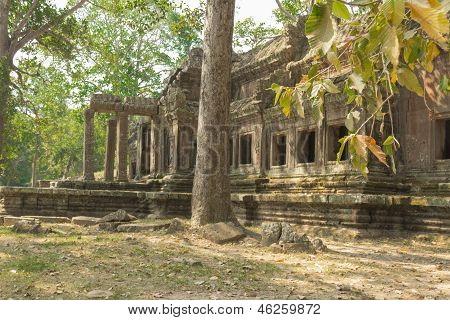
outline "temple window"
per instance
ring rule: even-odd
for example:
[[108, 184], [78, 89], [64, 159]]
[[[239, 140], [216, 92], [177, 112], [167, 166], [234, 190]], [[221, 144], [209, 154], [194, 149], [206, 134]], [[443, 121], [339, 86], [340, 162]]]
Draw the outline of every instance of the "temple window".
[[240, 137], [240, 164], [243, 165], [248, 165], [252, 164], [252, 134], [245, 134]]
[[315, 131], [299, 131], [297, 137], [297, 146], [296, 151], [297, 159], [297, 163], [311, 163], [315, 162], [316, 144], [316, 135]]
[[287, 138], [286, 134], [277, 134], [272, 136], [272, 166], [283, 166], [287, 164]]
[[228, 150], [228, 156], [229, 166], [233, 166], [233, 139], [229, 139]]
[[[336, 161], [339, 150], [341, 145], [339, 142], [340, 139], [348, 135], [348, 131], [346, 127], [344, 126], [332, 126], [328, 127], [328, 161]], [[347, 144], [342, 155], [341, 160], [342, 161], [347, 160], [348, 158], [348, 144]]]
[[446, 119], [444, 120], [437, 120], [436, 123], [435, 139], [436, 157], [437, 160], [446, 160], [450, 159], [450, 119]]

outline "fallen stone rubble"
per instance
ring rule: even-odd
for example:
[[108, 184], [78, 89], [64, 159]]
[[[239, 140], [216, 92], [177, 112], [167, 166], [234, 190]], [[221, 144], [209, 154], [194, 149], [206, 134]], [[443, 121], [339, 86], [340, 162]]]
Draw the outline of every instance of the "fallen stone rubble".
[[289, 223], [270, 222], [262, 223], [262, 228], [261, 243], [266, 246], [269, 246], [274, 253], [299, 253], [297, 252], [310, 253], [323, 252], [327, 250], [327, 248], [321, 239], [314, 239], [312, 242], [306, 234], [298, 235]]

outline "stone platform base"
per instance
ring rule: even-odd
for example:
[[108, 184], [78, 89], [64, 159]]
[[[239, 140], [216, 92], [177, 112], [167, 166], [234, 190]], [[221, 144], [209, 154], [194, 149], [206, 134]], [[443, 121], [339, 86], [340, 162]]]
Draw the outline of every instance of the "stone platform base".
[[[244, 222], [257, 223], [264, 221], [284, 221], [303, 225], [345, 227], [364, 229], [404, 230], [435, 232], [450, 234], [450, 197], [440, 196], [430, 196], [426, 197], [399, 195], [338, 194], [269, 193], [265, 194], [232, 194], [234, 213]], [[89, 190], [49, 188], [17, 188], [1, 187], [0, 192], [0, 215], [27, 216], [62, 216], [67, 217], [82, 216], [101, 217], [121, 208], [138, 217], [143, 217], [152, 214], [163, 216], [175, 215], [190, 217], [191, 193], [102, 190]]]

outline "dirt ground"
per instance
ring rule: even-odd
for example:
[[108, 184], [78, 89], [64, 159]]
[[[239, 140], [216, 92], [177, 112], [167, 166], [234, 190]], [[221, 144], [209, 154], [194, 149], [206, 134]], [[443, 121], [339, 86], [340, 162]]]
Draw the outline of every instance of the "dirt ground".
[[[449, 237], [444, 235], [399, 235], [387, 234], [380, 237], [364, 237], [353, 231], [326, 232], [314, 229], [302, 230], [312, 237], [319, 234], [329, 249], [327, 253], [309, 254], [293, 254], [273, 253], [252, 237], [248, 237], [236, 244], [216, 245], [189, 231], [173, 235], [167, 235], [162, 232], [132, 234], [99, 232], [95, 227], [85, 228], [69, 225], [50, 226], [65, 231], [67, 235], [53, 234], [36, 236], [15, 234], [8, 228], [0, 227], [0, 299], [87, 299], [89, 291], [100, 290], [110, 299], [450, 299], [450, 246]], [[253, 227], [252, 232], [259, 232], [258, 227]]]

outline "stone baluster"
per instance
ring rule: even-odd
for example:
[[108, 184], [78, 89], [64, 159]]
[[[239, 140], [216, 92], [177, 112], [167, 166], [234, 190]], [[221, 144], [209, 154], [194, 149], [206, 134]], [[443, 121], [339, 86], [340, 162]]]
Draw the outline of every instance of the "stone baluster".
[[83, 179], [86, 181], [95, 181], [94, 172], [93, 154], [94, 152], [94, 117], [95, 113], [92, 109], [87, 109], [84, 114], [85, 118], [84, 141], [84, 146], [83, 169]]
[[[139, 125], [137, 132], [138, 136], [137, 136], [136, 157], [136, 177], [131, 177], [133, 178], [140, 179], [142, 175], [142, 168], [143, 164], [142, 162], [143, 146], [144, 146], [146, 142], [142, 140], [143, 136], [143, 130], [144, 128], [141, 121]], [[144, 164], [145, 166], [145, 161]]]
[[128, 181], [127, 166], [128, 158], [128, 113], [124, 112], [118, 112], [118, 125], [117, 138], [118, 142], [117, 153], [117, 180], [123, 182]]
[[114, 170], [115, 158], [117, 139], [117, 119], [109, 119], [107, 127], [107, 134], [106, 149], [105, 160], [104, 179], [109, 182], [114, 180]]

